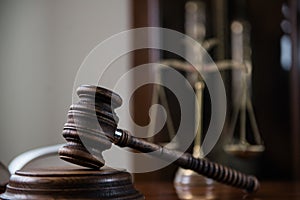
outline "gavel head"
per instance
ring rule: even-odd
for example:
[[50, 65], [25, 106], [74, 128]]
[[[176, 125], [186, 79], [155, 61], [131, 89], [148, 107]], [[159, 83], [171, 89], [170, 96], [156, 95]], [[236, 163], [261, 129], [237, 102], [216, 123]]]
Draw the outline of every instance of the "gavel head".
[[122, 100], [120, 96], [107, 89], [95, 86], [87, 85], [83, 85], [76, 90], [79, 97], [79, 101], [71, 106], [68, 115], [68, 119], [64, 126], [62, 134], [67, 142], [59, 151], [60, 158], [71, 163], [86, 167], [99, 169], [105, 164], [104, 160], [102, 156], [102, 152], [110, 148], [114, 138], [114, 134], [117, 128], [118, 118], [113, 110], [122, 105]]

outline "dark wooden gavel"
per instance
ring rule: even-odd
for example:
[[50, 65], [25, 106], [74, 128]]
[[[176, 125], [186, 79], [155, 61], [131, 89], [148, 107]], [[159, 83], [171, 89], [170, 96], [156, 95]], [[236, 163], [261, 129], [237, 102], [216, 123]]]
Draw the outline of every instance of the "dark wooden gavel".
[[[155, 155], [160, 158], [169, 161], [175, 160], [174, 163], [183, 168], [192, 170], [202, 175], [222, 183], [246, 190], [248, 192], [253, 192], [257, 191], [259, 187], [259, 183], [256, 177], [247, 175], [230, 168], [210, 161], [206, 159], [195, 158], [189, 154], [167, 149], [163, 147], [132, 136], [128, 131], [122, 130], [117, 128], [118, 118], [113, 110], [122, 105], [122, 100], [120, 96], [109, 90], [95, 86], [85, 85], [78, 88], [77, 93], [80, 99], [78, 103], [72, 105], [68, 113], [68, 119], [63, 131], [63, 137], [67, 140], [67, 144], [59, 150], [60, 158], [69, 162], [91, 168], [101, 168], [105, 162], [102, 156], [102, 151], [110, 148], [112, 143], [122, 147], [130, 147], [134, 149], [145, 153], [157, 151]], [[85, 147], [84, 144], [89, 144], [89, 147]]]

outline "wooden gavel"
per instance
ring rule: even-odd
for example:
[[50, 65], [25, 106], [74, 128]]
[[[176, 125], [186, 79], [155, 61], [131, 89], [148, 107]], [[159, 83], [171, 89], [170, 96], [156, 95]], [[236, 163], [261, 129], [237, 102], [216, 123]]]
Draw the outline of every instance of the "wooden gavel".
[[[96, 86], [84, 85], [78, 88], [77, 93], [80, 99], [78, 103], [72, 105], [68, 113], [68, 118], [67, 122], [64, 126], [63, 133], [63, 137], [67, 140], [67, 144], [59, 150], [60, 158], [69, 162], [83, 166], [98, 169], [102, 167], [105, 162], [102, 156], [103, 151], [110, 148], [112, 143], [122, 147], [130, 147], [134, 149], [146, 153], [154, 151], [156, 156], [167, 161], [175, 160], [174, 163], [183, 168], [192, 170], [202, 175], [222, 183], [246, 190], [248, 193], [257, 191], [259, 187], [259, 183], [256, 177], [247, 175], [225, 166], [203, 159], [195, 158], [189, 154], [167, 149], [163, 147], [132, 136], [128, 131], [122, 130], [117, 128], [118, 118], [113, 110], [122, 105], [122, 100], [120, 96], [109, 90]], [[90, 144], [87, 149], [84, 144]]]

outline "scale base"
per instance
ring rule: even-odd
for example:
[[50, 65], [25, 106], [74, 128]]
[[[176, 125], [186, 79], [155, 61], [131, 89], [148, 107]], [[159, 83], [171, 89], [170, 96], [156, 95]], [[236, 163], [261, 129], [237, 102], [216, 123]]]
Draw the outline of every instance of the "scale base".
[[212, 192], [211, 192], [216, 184], [220, 184], [216, 182], [215, 182], [211, 179], [205, 177], [191, 170], [190, 170], [179, 168], [175, 176], [174, 183], [175, 188], [178, 196], [181, 199], [213, 199]]

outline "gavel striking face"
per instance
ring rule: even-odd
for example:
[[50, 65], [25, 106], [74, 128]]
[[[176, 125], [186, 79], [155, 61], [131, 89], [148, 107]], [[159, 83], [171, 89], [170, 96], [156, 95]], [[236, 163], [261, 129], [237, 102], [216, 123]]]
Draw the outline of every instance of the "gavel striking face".
[[[240, 172], [222, 165], [203, 159], [194, 158], [189, 154], [167, 149], [160, 146], [132, 136], [126, 130], [117, 129], [118, 118], [113, 110], [122, 105], [122, 100], [120, 96], [109, 90], [95, 86], [85, 85], [78, 88], [77, 93], [80, 99], [78, 103], [72, 105], [68, 113], [68, 119], [63, 130], [63, 136], [66, 140], [67, 144], [59, 150], [60, 158], [69, 162], [86, 167], [98, 169], [102, 167], [105, 162], [102, 156], [102, 151], [110, 148], [113, 143], [121, 147], [130, 147], [145, 153], [156, 151], [159, 158], [166, 160], [176, 160], [175, 163], [179, 166], [186, 169], [190, 169], [202, 175], [217, 181], [223, 183], [246, 190], [248, 192], [255, 192], [259, 187], [259, 181], [253, 176], [249, 176]], [[91, 146], [87, 149], [83, 144], [82, 140], [86, 141]]]

